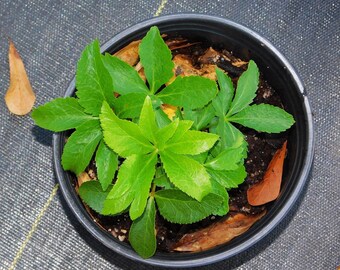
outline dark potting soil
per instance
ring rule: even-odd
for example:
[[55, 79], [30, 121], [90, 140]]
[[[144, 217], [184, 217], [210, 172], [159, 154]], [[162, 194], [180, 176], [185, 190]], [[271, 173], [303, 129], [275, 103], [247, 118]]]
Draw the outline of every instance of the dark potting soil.
[[[279, 149], [287, 138], [287, 133], [274, 134], [260, 133], [244, 127], [236, 125], [245, 135], [248, 143], [248, 156], [245, 161], [247, 176], [244, 182], [236, 189], [229, 190], [230, 202], [230, 214], [239, 212], [250, 215], [255, 215], [267, 208], [270, 204], [256, 207], [249, 205], [247, 201], [247, 192], [248, 188], [262, 179], [269, 163], [277, 149]], [[220, 68], [226, 71], [233, 81], [235, 85], [239, 77], [246, 68], [248, 59], [240, 59], [234, 56], [232, 52], [224, 50], [212, 49], [208, 45], [200, 43], [195, 43], [189, 46], [185, 46], [185, 42], [189, 43], [184, 38], [184, 47], [172, 50], [173, 56], [181, 57], [184, 59], [188, 59], [194, 70], [198, 70], [202, 69], [208, 65], [216, 65]], [[199, 222], [193, 224], [183, 225], [171, 223], [165, 220], [157, 213], [156, 220], [158, 251], [172, 252], [172, 247], [183, 235], [205, 227], [222, 218], [215, 216], [210, 216]], [[109, 232], [120, 241], [128, 242], [128, 237], [129, 229], [132, 223], [127, 213], [116, 216], [102, 216], [86, 207], [89, 213], [98, 225]], [[275, 91], [260, 74], [260, 80], [256, 98], [254, 100], [254, 104], [264, 103], [274, 105], [283, 108], [282, 101]], [[96, 167], [93, 160], [87, 170], [95, 173]], [[177, 75], [184, 71], [183, 69], [180, 64], [176, 70]], [[200, 75], [207, 75], [203, 71]], [[78, 184], [75, 178], [75, 186]]]

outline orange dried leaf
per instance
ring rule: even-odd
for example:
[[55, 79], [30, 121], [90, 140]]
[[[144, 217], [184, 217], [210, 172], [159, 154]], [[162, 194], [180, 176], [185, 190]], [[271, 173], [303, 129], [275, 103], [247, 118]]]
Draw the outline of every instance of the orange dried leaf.
[[217, 78], [215, 70], [216, 66], [217, 65], [211, 64], [202, 64], [199, 69], [198, 69], [193, 66], [192, 59], [185, 55], [177, 54], [173, 59], [174, 65], [174, 71], [175, 75], [174, 76], [170, 81], [170, 83], [174, 80], [176, 76], [202, 76], [208, 78], [212, 80], [216, 80]]
[[250, 62], [246, 62], [238, 59], [236, 62], [232, 62], [232, 66], [233, 65], [237, 67], [241, 67], [245, 66]]
[[263, 180], [249, 188], [247, 192], [247, 198], [250, 205], [257, 206], [270, 202], [276, 199], [279, 195], [282, 178], [283, 167], [284, 161], [286, 154], [287, 144], [286, 140], [281, 149], [277, 150], [268, 166], [267, 170], [264, 176]]
[[139, 53], [138, 55], [139, 49], [139, 45], [141, 41], [142, 40], [138, 40], [132, 42], [114, 54], [116, 56], [123, 61], [124, 61], [130, 65], [132, 66], [136, 65], [139, 59]]
[[200, 43], [201, 42], [197, 42], [191, 43], [189, 42], [185, 39], [177, 38], [179, 39], [171, 39], [166, 41], [166, 43], [170, 50], [174, 50], [189, 47], [195, 45]]
[[85, 182], [90, 181], [92, 180], [88, 173], [87, 172], [84, 172], [80, 173], [77, 177], [77, 185], [75, 187], [76, 192], [78, 193], [79, 191], [79, 187]]
[[[129, 65], [134, 66], [137, 64], [138, 64], [139, 58], [139, 46], [141, 42], [141, 40], [135, 40], [137, 41], [133, 41], [126, 46], [124, 47], [114, 54], [114, 56], [118, 57], [120, 60], [124, 61], [129, 64]], [[167, 36], [163, 34], [162, 36], [163, 38]]]
[[177, 107], [169, 104], [163, 104], [162, 103], [161, 108], [166, 115], [167, 115], [170, 120], [172, 120], [176, 113]]
[[179, 54], [175, 56], [174, 56], [173, 60], [174, 64], [174, 70], [177, 76], [179, 75], [184, 76], [198, 76], [199, 74], [199, 70], [198, 70], [193, 66], [191, 58], [190, 59], [187, 55], [183, 55]]
[[204, 64], [200, 70], [200, 76], [207, 78], [211, 80], [215, 81], [217, 80], [216, 69], [216, 65], [208, 64]]
[[222, 56], [221, 53], [215, 50], [211, 47], [209, 47], [202, 56], [199, 57], [199, 62], [205, 64], [213, 64], [217, 63]]
[[92, 180], [90, 176], [87, 172], [83, 172], [81, 173], [77, 176], [78, 184], [79, 188], [84, 182], [90, 181]]
[[145, 75], [144, 68], [141, 68], [138, 72], [139, 75], [141, 79], [145, 82], [146, 82], [146, 76]]
[[30, 112], [35, 102], [35, 95], [33, 91], [26, 72], [23, 62], [14, 45], [12, 41], [9, 41], [9, 56], [10, 78], [10, 85], [5, 96], [5, 101], [8, 108], [11, 113], [18, 115], [24, 115]]
[[174, 247], [174, 251], [189, 252], [195, 252], [207, 250], [214, 247], [228, 242], [234, 238], [240, 235], [246, 231], [259, 219], [264, 216], [265, 212], [265, 211], [257, 215], [247, 215], [240, 213], [233, 216], [230, 216], [226, 219], [217, 222], [205, 228], [190, 234], [185, 234]]

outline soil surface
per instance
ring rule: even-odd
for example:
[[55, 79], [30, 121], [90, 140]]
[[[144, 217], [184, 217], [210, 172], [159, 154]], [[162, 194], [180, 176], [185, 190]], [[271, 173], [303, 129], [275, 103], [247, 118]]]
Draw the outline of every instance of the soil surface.
[[[249, 215], [256, 215], [263, 211], [268, 205], [254, 207], [248, 204], [247, 199], [247, 189], [252, 185], [260, 181], [263, 177], [269, 163], [277, 149], [279, 149], [287, 138], [287, 133], [273, 134], [260, 133], [250, 129], [240, 126], [236, 126], [245, 134], [248, 145], [248, 156], [245, 162], [247, 174], [245, 182], [237, 188], [229, 191], [230, 201], [230, 212], [228, 215], [240, 212]], [[216, 65], [220, 68], [226, 71], [236, 85], [238, 78], [246, 68], [248, 59], [240, 59], [234, 56], [233, 52], [211, 48], [208, 45], [200, 43], [189, 43], [184, 39], [180, 41], [169, 39], [166, 40], [172, 51], [175, 60], [177, 59], [175, 71], [176, 75], [190, 73], [208, 77], [214, 76], [211, 71], [214, 70]], [[162, 251], [171, 252], [173, 246], [183, 235], [207, 226], [222, 218], [217, 216], [210, 216], [199, 222], [188, 225], [181, 225], [168, 222], [157, 214], [156, 221], [158, 250]], [[90, 209], [86, 207], [90, 214], [100, 227], [104, 228], [120, 241], [128, 242], [128, 235], [131, 222], [128, 213], [113, 217], [101, 216]], [[256, 97], [254, 101], [255, 104], [264, 103], [270, 104], [284, 108], [280, 98], [273, 88], [260, 76], [260, 82]], [[96, 168], [93, 160], [88, 169], [95, 178], [95, 172]], [[77, 179], [74, 184], [77, 188]], [[171, 44], [177, 45], [171, 47]]]

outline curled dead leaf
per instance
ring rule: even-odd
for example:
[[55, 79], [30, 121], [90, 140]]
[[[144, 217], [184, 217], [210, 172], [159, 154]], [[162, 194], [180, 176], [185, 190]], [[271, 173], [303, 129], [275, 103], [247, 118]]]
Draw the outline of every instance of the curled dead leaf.
[[78, 193], [78, 190], [81, 185], [85, 182], [90, 181], [92, 180], [90, 176], [87, 172], [84, 172], [80, 173], [77, 177], [77, 184], [75, 188], [77, 193]]
[[241, 61], [243, 60], [238, 59], [237, 61], [233, 62], [232, 61], [232, 65], [236, 66], [237, 67], [242, 67], [246, 66], [249, 62]]
[[235, 214], [237, 215], [231, 215], [227, 218], [212, 224], [206, 228], [197, 231], [192, 233], [186, 234], [176, 243], [173, 249], [174, 251], [189, 252], [195, 252], [207, 250], [216, 246], [227, 243], [235, 237], [240, 235], [249, 229], [254, 223], [265, 215], [266, 211], [264, 211], [257, 215], [247, 215], [240, 213]]
[[90, 181], [92, 180], [88, 173], [87, 172], [83, 172], [79, 174], [77, 178], [78, 182], [78, 186], [80, 187], [84, 182]]
[[219, 52], [215, 50], [211, 47], [209, 47], [202, 56], [199, 57], [199, 62], [206, 65], [211, 64], [216, 65], [221, 68], [226, 72], [231, 75], [235, 75], [240, 76], [246, 66], [248, 62], [245, 62], [238, 58], [230, 54], [229, 55]]
[[166, 43], [170, 50], [174, 50], [184, 48], [186, 48], [200, 43], [201, 42], [197, 42], [191, 43], [187, 41], [189, 40], [182, 38], [177, 38], [175, 39], [170, 39], [166, 40]]
[[[135, 40], [137, 41], [133, 41], [114, 54], [116, 56], [130, 65], [133, 66], [137, 65], [138, 67], [139, 61], [139, 46], [141, 42], [141, 40]], [[167, 41], [167, 44], [171, 50], [186, 47], [193, 45], [192, 43], [188, 43], [187, 40], [182, 39], [180, 40], [171, 40]], [[138, 72], [141, 68], [141, 64], [140, 66], [137, 70]], [[162, 35], [163, 39], [167, 35]]]
[[114, 54], [116, 56], [120, 59], [124, 61], [130, 65], [133, 66], [137, 64], [139, 59], [139, 53], [138, 55], [139, 49], [139, 45], [141, 41], [142, 40], [138, 40], [130, 43], [126, 46]]
[[285, 141], [281, 149], [277, 150], [268, 166], [265, 174], [263, 180], [252, 186], [248, 189], [247, 194], [247, 198], [250, 205], [257, 206], [270, 202], [274, 200], [278, 197], [280, 190], [282, 178], [283, 166], [287, 148], [287, 141]]
[[141, 68], [138, 72], [139, 75], [141, 79], [145, 82], [146, 82], [146, 76], [145, 75], [144, 68]]
[[24, 115], [30, 112], [33, 107], [36, 98], [28, 78], [23, 62], [14, 45], [11, 40], [9, 43], [9, 54], [10, 80], [10, 85], [5, 96], [5, 101], [8, 108], [11, 113], [18, 115]]
[[190, 57], [186, 55], [179, 54], [175, 56], [174, 56], [173, 60], [174, 64], [175, 75], [177, 76], [181, 75], [182, 76], [189, 76], [193, 75], [196, 76], [200, 74], [199, 70], [195, 68], [192, 64], [191, 58]]
[[143, 69], [143, 67], [140, 61], [139, 61], [134, 68], [138, 73], [141, 69]]
[[217, 78], [215, 70], [216, 66], [215, 64], [201, 64], [200, 68], [195, 68], [192, 63], [192, 59], [185, 55], [177, 54], [173, 59], [174, 65], [175, 63], [174, 71], [175, 75], [170, 81], [170, 83], [174, 80], [176, 76], [202, 76], [208, 78], [212, 80], [216, 80]]
[[216, 65], [212, 64], [205, 64], [207, 65], [202, 65], [202, 68], [200, 70], [200, 76], [216, 81], [217, 80], [216, 69]]
[[215, 50], [211, 47], [209, 47], [202, 56], [199, 57], [199, 62], [205, 64], [215, 64], [219, 61], [221, 57], [223, 57], [220, 52], [219, 52]]

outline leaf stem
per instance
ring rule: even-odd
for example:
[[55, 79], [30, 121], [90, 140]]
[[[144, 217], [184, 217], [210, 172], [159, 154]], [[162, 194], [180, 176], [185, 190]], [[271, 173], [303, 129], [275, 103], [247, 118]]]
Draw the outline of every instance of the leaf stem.
[[153, 83], [152, 86], [151, 84], [149, 90], [150, 88], [150, 92], [152, 95], [155, 94], [155, 88]]
[[151, 193], [150, 192], [150, 197], [154, 197], [155, 196], [156, 186], [155, 184], [152, 184]]

